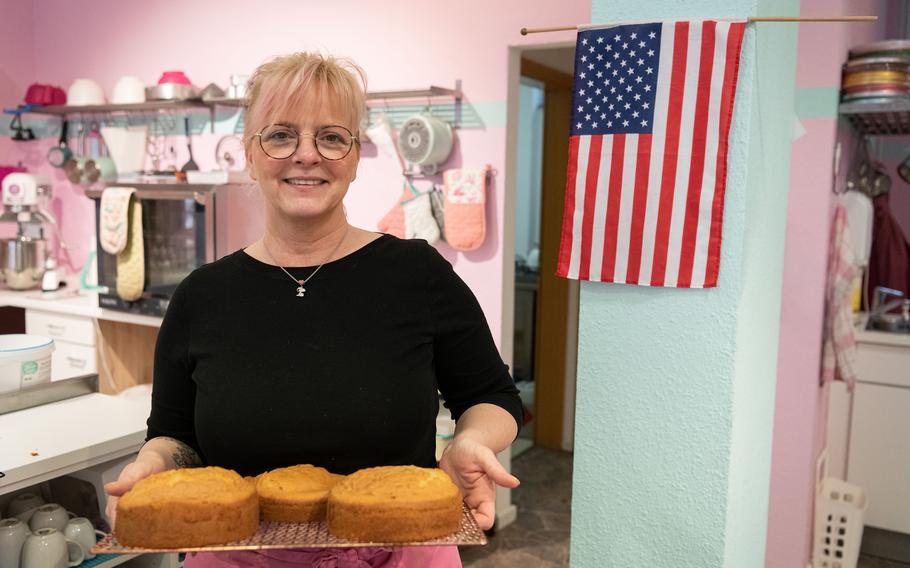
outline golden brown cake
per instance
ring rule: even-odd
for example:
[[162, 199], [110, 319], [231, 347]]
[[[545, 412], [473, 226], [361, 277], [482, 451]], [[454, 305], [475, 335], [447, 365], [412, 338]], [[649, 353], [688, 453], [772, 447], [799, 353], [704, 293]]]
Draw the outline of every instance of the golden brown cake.
[[406, 466], [388, 466], [360, 470], [347, 477], [331, 490], [327, 510], [328, 529], [333, 535], [350, 540], [370, 542], [409, 542], [433, 539], [453, 534], [461, 528], [462, 500], [459, 490], [443, 470]]
[[140, 481], [118, 501], [114, 533], [119, 543], [126, 546], [146, 548], [185, 548], [227, 543], [249, 537], [257, 532], [259, 524], [258, 501], [254, 486], [234, 471], [216, 467], [171, 470], [151, 476]]
[[256, 487], [259, 497], [260, 515], [263, 520], [283, 522], [316, 522], [325, 520], [328, 495], [331, 488], [345, 477], [334, 474], [323, 468], [306, 464], [277, 469], [262, 474], [257, 478]]

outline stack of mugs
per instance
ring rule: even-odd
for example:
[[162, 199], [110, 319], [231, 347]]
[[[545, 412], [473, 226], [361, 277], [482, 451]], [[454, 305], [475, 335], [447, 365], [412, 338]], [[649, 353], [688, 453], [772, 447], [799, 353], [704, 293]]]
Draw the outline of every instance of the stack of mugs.
[[88, 518], [77, 517], [58, 504], [45, 504], [40, 495], [24, 493], [15, 497], [9, 504], [6, 518], [0, 520], [0, 566], [15, 568], [63, 568], [77, 565], [95, 556], [90, 552], [96, 541], [96, 536], [103, 536], [103, 532], [95, 530]]
[[841, 96], [843, 102], [879, 103], [910, 99], [910, 40], [889, 40], [852, 48], [849, 53], [849, 59], [843, 66]]

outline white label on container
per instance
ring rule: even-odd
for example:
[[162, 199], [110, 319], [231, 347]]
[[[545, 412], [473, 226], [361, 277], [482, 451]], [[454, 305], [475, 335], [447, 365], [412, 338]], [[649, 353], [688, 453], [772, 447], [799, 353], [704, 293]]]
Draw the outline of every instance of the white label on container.
[[21, 386], [25, 387], [36, 384], [50, 382], [51, 374], [51, 356], [38, 360], [29, 360], [21, 362]]

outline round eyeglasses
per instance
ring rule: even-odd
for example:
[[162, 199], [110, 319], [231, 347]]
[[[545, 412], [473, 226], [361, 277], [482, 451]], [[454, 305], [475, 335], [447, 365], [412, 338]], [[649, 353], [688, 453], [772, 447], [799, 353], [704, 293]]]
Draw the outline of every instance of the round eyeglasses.
[[315, 134], [301, 133], [288, 126], [282, 125], [268, 125], [257, 134], [262, 151], [268, 156], [274, 159], [288, 159], [297, 151], [301, 138], [310, 137], [314, 139], [316, 150], [324, 158], [332, 161], [344, 159], [350, 152], [357, 138], [347, 128], [338, 125], [326, 126], [317, 130]]

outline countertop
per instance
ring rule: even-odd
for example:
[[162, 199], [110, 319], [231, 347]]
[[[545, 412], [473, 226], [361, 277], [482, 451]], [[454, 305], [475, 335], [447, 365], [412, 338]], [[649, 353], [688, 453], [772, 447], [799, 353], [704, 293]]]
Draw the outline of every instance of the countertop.
[[146, 434], [146, 422], [150, 408], [150, 397], [144, 396], [131, 398], [95, 393], [0, 415], [0, 485], [0, 495], [125, 456], [137, 452], [144, 442]]
[[98, 304], [98, 294], [94, 292], [88, 292], [72, 288], [63, 288], [59, 291], [46, 293], [39, 290], [18, 291], [6, 289], [0, 289], [0, 306], [12, 306], [43, 311], [87, 317], [103, 320], [155, 327], [160, 327], [162, 318], [158, 317], [133, 314], [114, 310], [100, 308]]

